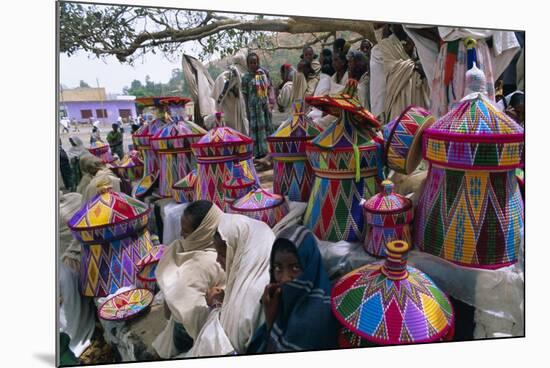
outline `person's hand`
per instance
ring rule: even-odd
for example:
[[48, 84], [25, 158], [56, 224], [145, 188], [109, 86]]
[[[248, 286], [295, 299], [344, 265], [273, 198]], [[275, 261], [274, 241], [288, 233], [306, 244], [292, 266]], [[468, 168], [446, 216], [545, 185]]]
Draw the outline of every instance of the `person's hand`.
[[208, 289], [205, 296], [206, 300], [208, 306], [212, 308], [221, 307], [222, 304], [224, 299], [224, 291], [222, 288], [218, 287], [215, 287]]
[[277, 311], [280, 300], [280, 295], [282, 290], [279, 284], [275, 283], [267, 284], [262, 297], [262, 305], [264, 306], [264, 310], [267, 328], [270, 330], [273, 324], [277, 314]]

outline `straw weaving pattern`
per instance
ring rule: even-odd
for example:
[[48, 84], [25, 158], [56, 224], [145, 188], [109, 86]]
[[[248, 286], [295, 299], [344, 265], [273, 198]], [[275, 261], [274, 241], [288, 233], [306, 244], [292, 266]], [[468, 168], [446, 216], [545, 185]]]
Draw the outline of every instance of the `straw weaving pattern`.
[[385, 143], [386, 165], [397, 172], [405, 174], [409, 174], [416, 169], [422, 158], [421, 143], [422, 143], [421, 136], [424, 129], [435, 121], [434, 117], [426, 110], [420, 107], [412, 106], [408, 106], [399, 117], [389, 123], [384, 127], [383, 134]]
[[127, 180], [131, 181], [139, 179], [143, 176], [144, 168], [144, 163], [141, 157], [141, 152], [133, 150], [127, 153], [117, 166], [114, 167], [113, 170], [118, 176]]
[[95, 141], [97, 142], [92, 143], [88, 150], [90, 153], [99, 158], [105, 163], [110, 163], [114, 161], [114, 159], [110, 151], [110, 149], [109, 145], [105, 143], [100, 141]]
[[465, 266], [488, 268], [497, 268], [516, 262], [518, 250], [524, 225], [524, 209], [515, 171], [495, 172], [450, 170], [432, 166], [423, 192], [418, 205], [415, 226], [415, 244], [424, 251]]
[[152, 150], [150, 138], [156, 134], [166, 124], [160, 119], [156, 119], [150, 124], [145, 124], [136, 131], [132, 136], [134, 147], [141, 152], [142, 152], [144, 164], [144, 176], [146, 176], [157, 172], [159, 167], [157, 154]]
[[151, 249], [153, 245], [151, 241], [149, 232], [144, 230], [139, 234], [124, 238], [120, 240], [114, 240], [108, 243], [92, 244], [82, 244], [82, 256], [80, 274], [80, 286], [82, 295], [94, 297], [102, 297], [113, 293], [123, 287], [135, 285], [138, 271], [137, 264], [147, 253]]
[[105, 320], [125, 320], [135, 316], [141, 312], [152, 303], [154, 295], [149, 290], [138, 288], [140, 289], [132, 289], [117, 295], [109, 299], [99, 308], [98, 313], [99, 317]]
[[176, 183], [172, 186], [174, 196], [174, 200], [179, 203], [186, 203], [194, 201], [195, 185], [197, 178], [196, 169], [191, 170], [185, 177]]
[[283, 196], [271, 193], [261, 188], [258, 188], [232, 203], [229, 208], [229, 212], [244, 215], [265, 222], [271, 227], [275, 226], [282, 218], [288, 214], [289, 210], [288, 204]]
[[391, 344], [402, 344], [437, 341], [446, 335], [454, 323], [454, 313], [451, 305], [447, 297], [432, 281], [427, 275], [412, 267], [407, 266], [408, 277], [400, 280], [392, 280], [382, 272], [383, 262], [377, 262], [363, 267], [350, 273], [338, 281], [332, 290], [331, 301], [335, 315], [342, 325], [358, 336], [376, 344], [384, 345]]

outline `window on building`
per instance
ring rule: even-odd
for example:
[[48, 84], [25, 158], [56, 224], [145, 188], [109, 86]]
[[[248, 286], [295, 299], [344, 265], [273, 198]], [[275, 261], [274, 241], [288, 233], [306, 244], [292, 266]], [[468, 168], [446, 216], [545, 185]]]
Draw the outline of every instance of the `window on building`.
[[129, 109], [119, 109], [119, 117], [128, 119], [127, 118], [131, 117], [131, 110]]
[[107, 118], [107, 110], [105, 109], [96, 109], [96, 117], [99, 118]]
[[93, 117], [92, 111], [91, 109], [88, 109], [84, 110], [80, 110], [82, 120], [83, 119], [88, 119]]

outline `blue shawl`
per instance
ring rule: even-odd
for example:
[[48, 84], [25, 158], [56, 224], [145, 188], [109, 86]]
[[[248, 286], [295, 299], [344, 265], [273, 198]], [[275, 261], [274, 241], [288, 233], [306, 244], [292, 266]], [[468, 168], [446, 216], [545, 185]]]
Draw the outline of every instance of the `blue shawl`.
[[248, 348], [246, 353], [256, 353], [331, 349], [337, 347], [337, 335], [338, 323], [331, 313], [330, 297], [331, 285], [324, 267], [315, 236], [310, 230], [302, 226], [292, 226], [281, 232], [277, 238], [287, 239], [296, 246], [299, 260], [303, 272], [298, 278], [283, 284], [280, 303], [272, 329], [268, 332], [265, 322], [256, 332]]

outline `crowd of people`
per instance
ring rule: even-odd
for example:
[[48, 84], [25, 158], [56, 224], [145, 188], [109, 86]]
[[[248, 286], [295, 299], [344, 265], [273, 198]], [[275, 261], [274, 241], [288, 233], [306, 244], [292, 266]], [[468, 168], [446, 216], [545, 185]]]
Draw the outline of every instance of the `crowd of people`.
[[[331, 283], [323, 264], [316, 237], [304, 226], [291, 226], [277, 235], [264, 223], [238, 214], [226, 214], [213, 203], [201, 200], [188, 204], [181, 218], [181, 237], [170, 244], [159, 262], [156, 274], [158, 284], [164, 295], [167, 325], [152, 345], [160, 358], [211, 356], [336, 348], [339, 328], [330, 308]], [[298, 60], [289, 61], [280, 66], [281, 83], [275, 87], [257, 52], [246, 54], [246, 70], [241, 77], [241, 91], [248, 121], [248, 134], [254, 141], [255, 163], [261, 171], [271, 166], [266, 139], [274, 132], [273, 109], [289, 114], [293, 100], [341, 92], [349, 79], [358, 81], [357, 97], [362, 105], [369, 110], [385, 125], [410, 105], [422, 106], [439, 118], [464, 96], [465, 71], [470, 68], [466, 56], [476, 49], [476, 64], [487, 77], [487, 94], [504, 112], [523, 125], [525, 114], [524, 109], [523, 70], [519, 67], [511, 80], [506, 73], [523, 63], [523, 40], [513, 32], [413, 26], [382, 23], [374, 23], [375, 40], [363, 39], [356, 47], [341, 37], [333, 41], [332, 48], [317, 50], [311, 45], [305, 45]], [[99, 158], [91, 155], [78, 137], [70, 137], [71, 146], [66, 152], [60, 147], [61, 173], [67, 189], [79, 195], [77, 200], [83, 203], [97, 193], [96, 182], [107, 179], [115, 191], [120, 190], [120, 181]], [[65, 267], [77, 278], [79, 246], [68, 239], [61, 252], [61, 259]], [[123, 157], [122, 133], [116, 123], [106, 138], [113, 154]], [[337, 119], [308, 106], [306, 112], [313, 120], [326, 127]], [[89, 142], [102, 141], [99, 130], [95, 128]], [[133, 124], [132, 133], [139, 128], [139, 124]], [[68, 200], [67, 194], [62, 194], [61, 201]]]

